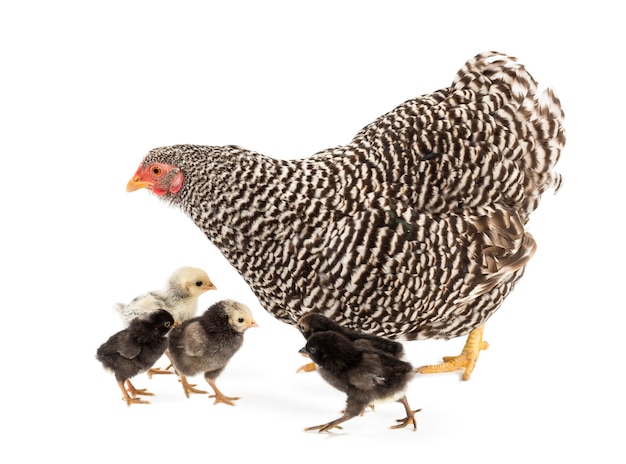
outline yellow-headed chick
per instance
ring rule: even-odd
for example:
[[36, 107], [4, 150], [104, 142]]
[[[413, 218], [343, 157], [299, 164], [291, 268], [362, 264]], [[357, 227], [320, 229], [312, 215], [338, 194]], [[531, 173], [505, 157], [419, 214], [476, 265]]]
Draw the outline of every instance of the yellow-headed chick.
[[171, 313], [177, 322], [181, 322], [195, 316], [197, 312], [198, 300], [199, 296], [209, 290], [217, 289], [203, 269], [186, 266], [175, 270], [169, 278], [166, 289], [151, 291], [136, 297], [127, 304], [117, 303], [116, 308], [126, 326], [136, 317], [147, 312], [151, 312], [157, 309], [164, 309]]
[[367, 406], [382, 401], [397, 401], [403, 404], [407, 416], [390, 428], [401, 428], [411, 424], [416, 430], [415, 413], [410, 407], [405, 393], [409, 382], [415, 373], [411, 364], [385, 352], [371, 348], [358, 341], [353, 341], [336, 331], [325, 331], [312, 334], [305, 345], [300, 351], [308, 356], [317, 364], [319, 373], [325, 381], [347, 395], [346, 408], [341, 417], [325, 424], [306, 428], [307, 431], [314, 430], [321, 432], [329, 431], [333, 428], [342, 428], [338, 425], [363, 413]]
[[145, 389], [136, 389], [129, 379], [140, 373], [147, 371], [163, 354], [167, 347], [167, 335], [175, 324], [174, 318], [167, 310], [159, 310], [136, 318], [131, 321], [128, 327], [114, 334], [97, 349], [96, 357], [106, 369], [112, 371], [123, 394], [124, 399], [128, 405], [139, 403], [146, 404], [150, 402], [138, 398], [138, 395], [154, 396]]
[[232, 357], [241, 347], [243, 343], [243, 334], [249, 328], [258, 326], [254, 320], [248, 306], [233, 300], [222, 300], [212, 305], [201, 315], [183, 322], [170, 332], [168, 350], [175, 369], [180, 378], [185, 394], [189, 399], [189, 393], [207, 393], [206, 391], [195, 389], [193, 385], [188, 384], [187, 378], [201, 372], [215, 393], [209, 397], [215, 398], [214, 404], [223, 403], [230, 405], [234, 405], [233, 401], [240, 398], [225, 396], [217, 387], [215, 381], [222, 372]]

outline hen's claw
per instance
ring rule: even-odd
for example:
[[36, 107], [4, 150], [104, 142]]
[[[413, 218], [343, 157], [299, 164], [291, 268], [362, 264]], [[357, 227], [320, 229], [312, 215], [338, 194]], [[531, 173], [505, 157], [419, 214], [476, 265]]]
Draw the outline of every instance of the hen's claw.
[[469, 380], [478, 358], [481, 350], [486, 350], [490, 345], [482, 339], [485, 326], [481, 326], [471, 331], [460, 355], [456, 356], [447, 356], [443, 358], [444, 362], [440, 364], [423, 366], [416, 369], [416, 372], [424, 374], [450, 372], [460, 369], [464, 369], [463, 380]]

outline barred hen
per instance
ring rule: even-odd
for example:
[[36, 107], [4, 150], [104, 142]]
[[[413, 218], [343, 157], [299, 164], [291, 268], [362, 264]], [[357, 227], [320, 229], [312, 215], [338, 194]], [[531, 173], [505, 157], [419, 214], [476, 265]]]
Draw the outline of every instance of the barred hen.
[[437, 366], [420, 367], [421, 372], [465, 370], [463, 378], [468, 379], [481, 349], [487, 346], [482, 339], [484, 324], [501, 305], [520, 278], [537, 245], [525, 226], [547, 189], [558, 190], [562, 178], [554, 169], [565, 143], [562, 108], [552, 89], [539, 92], [536, 81], [516, 59], [497, 52], [486, 52], [471, 59], [459, 70], [450, 86], [407, 101], [363, 128], [350, 143], [295, 160], [279, 160], [236, 146], [177, 145], [150, 150], [127, 185], [128, 192], [146, 187], [163, 200], [182, 209], [241, 274], [266, 310], [280, 320], [293, 325], [308, 311], [323, 313], [342, 326], [392, 339], [407, 340], [469, 336], [462, 353]]

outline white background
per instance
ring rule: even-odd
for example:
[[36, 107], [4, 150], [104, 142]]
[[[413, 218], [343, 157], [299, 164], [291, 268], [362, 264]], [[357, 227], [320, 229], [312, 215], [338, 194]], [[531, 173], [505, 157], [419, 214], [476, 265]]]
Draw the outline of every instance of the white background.
[[[57, 458], [69, 462], [251, 462], [262, 459], [277, 462], [336, 462], [340, 459], [393, 462], [624, 462], [623, 323], [624, 238], [623, 219], [624, 126], [623, 25], [614, 3], [518, 2], [508, 8], [506, 2], [386, 2], [234, 2], [218, 7], [206, 2], [21, 2], [3, 2], [0, 8], [0, 149], [2, 153], [2, 313], [2, 431], [0, 452], [19, 462]], [[387, 429], [404, 412], [399, 404], [382, 405], [331, 434], [306, 433], [303, 428], [337, 418], [345, 398], [314, 374], [294, 374], [304, 360], [297, 352], [304, 342], [299, 333], [265, 314], [240, 278], [188, 218], [145, 192], [125, 193], [126, 183], [149, 148], [175, 143], [236, 144], [276, 157], [304, 157], [322, 149], [348, 142], [364, 125], [407, 99], [447, 86], [466, 60], [487, 49], [516, 55], [541, 84], [555, 87], [565, 110], [568, 141], [559, 166], [565, 181], [558, 195], [548, 195], [529, 223], [539, 248], [520, 284], [486, 326], [485, 338], [492, 346], [482, 354], [470, 382], [460, 381], [460, 373], [416, 377], [409, 388], [410, 405], [421, 410], [418, 431]], [[136, 376], [135, 384], [157, 393], [150, 405], [125, 406], [113, 377], [94, 358], [97, 347], [121, 327], [112, 305], [163, 285], [170, 272], [182, 264], [204, 267], [219, 289], [201, 297], [201, 308], [221, 298], [237, 298], [251, 306], [260, 327], [246, 332], [245, 343], [217, 382], [226, 394], [243, 397], [235, 407], [216, 405], [201, 394], [187, 400], [175, 378]], [[464, 340], [407, 343], [408, 359], [415, 365], [438, 362], [443, 355], [457, 354]]]

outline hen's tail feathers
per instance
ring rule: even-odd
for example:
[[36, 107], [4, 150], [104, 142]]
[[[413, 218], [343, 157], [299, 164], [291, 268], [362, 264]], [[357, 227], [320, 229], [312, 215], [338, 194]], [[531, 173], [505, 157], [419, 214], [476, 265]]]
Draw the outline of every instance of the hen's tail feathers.
[[552, 89], [539, 90], [537, 82], [515, 58], [498, 52], [487, 52], [478, 55], [466, 63], [459, 71], [453, 80], [452, 89], [459, 92], [468, 90], [484, 95], [479, 103], [485, 107], [493, 104], [492, 114], [502, 122], [511, 132], [512, 137], [502, 143], [511, 142], [513, 146], [508, 147], [513, 157], [519, 156], [519, 162], [524, 178], [524, 201], [517, 210], [523, 223], [527, 222], [529, 214], [536, 208], [543, 193], [551, 187], [556, 192], [560, 187], [562, 182], [561, 175], [554, 170], [566, 141], [563, 125], [564, 115], [560, 101]]

